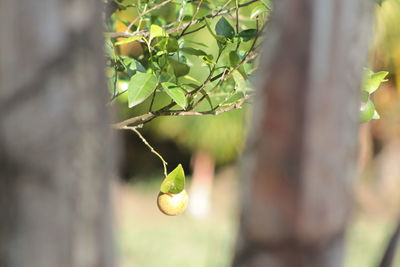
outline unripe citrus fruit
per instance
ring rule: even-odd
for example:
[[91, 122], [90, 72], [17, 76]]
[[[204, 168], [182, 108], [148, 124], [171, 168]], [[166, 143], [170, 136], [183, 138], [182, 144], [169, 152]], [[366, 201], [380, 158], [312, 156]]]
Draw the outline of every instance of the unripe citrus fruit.
[[174, 216], [180, 214], [186, 209], [188, 202], [188, 196], [187, 192], [184, 190], [177, 194], [166, 193], [160, 192], [158, 195], [157, 200], [157, 204], [160, 211], [167, 215], [172, 216]]
[[364, 103], [361, 103], [360, 110], [360, 121], [362, 122], [366, 122], [372, 119], [374, 114], [375, 108], [373, 103], [369, 98], [368, 101]]

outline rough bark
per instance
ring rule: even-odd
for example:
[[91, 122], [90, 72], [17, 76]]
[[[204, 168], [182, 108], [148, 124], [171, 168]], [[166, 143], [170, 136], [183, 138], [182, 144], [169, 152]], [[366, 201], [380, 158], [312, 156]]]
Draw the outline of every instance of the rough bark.
[[352, 180], [355, 169], [359, 120], [359, 95], [363, 68], [366, 62], [371, 2], [359, 0], [301, 0], [297, 1], [281, 0], [275, 2], [273, 14], [266, 35], [263, 73], [259, 76], [264, 78], [256, 99], [252, 132], [248, 144], [248, 153], [244, 157], [242, 188], [243, 193], [240, 230], [234, 262], [234, 267], [335, 267], [342, 266], [343, 256], [343, 239], [351, 202]]
[[104, 76], [103, 45], [101, 23], [101, 2], [96, 0], [53, 0], [31, 1], [0, 0], [0, 216], [0, 267], [88, 267], [113, 266], [113, 246], [111, 231], [109, 192], [109, 184], [112, 150], [108, 112], [105, 106], [106, 96]]

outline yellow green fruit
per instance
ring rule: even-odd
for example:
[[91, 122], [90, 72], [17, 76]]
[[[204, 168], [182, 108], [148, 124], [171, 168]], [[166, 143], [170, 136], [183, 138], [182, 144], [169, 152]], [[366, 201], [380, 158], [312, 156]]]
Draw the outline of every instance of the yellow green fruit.
[[160, 211], [167, 215], [171, 216], [175, 216], [180, 214], [185, 211], [186, 208], [188, 203], [188, 195], [187, 193], [184, 189], [183, 191], [177, 194], [166, 193], [160, 192], [158, 195], [157, 200], [157, 204]]
[[360, 121], [362, 122], [366, 122], [372, 119], [375, 111], [375, 108], [373, 103], [369, 98], [366, 102], [362, 103], [361, 102], [360, 111]]

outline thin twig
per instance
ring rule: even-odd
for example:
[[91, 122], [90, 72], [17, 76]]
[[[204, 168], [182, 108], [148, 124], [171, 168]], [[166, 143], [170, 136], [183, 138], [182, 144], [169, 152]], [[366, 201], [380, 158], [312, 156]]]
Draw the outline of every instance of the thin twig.
[[[130, 125], [136, 126], [141, 125], [150, 121], [159, 116], [187, 116], [210, 115], [216, 115], [240, 107], [242, 104], [249, 96], [247, 95], [243, 98], [237, 103], [233, 105], [223, 109], [218, 110], [216, 109], [222, 105], [220, 105], [208, 111], [193, 111], [195, 107], [207, 97], [209, 96], [209, 93], [219, 86], [227, 79], [232, 72], [236, 70], [242, 65], [255, 58], [258, 54], [253, 51], [256, 47], [256, 43], [258, 38], [258, 34], [257, 34], [248, 52], [245, 56], [237, 66], [230, 70], [226, 69], [221, 73], [212, 77], [215, 67], [211, 70], [209, 75], [205, 82], [200, 86], [194, 90], [188, 93], [192, 95], [199, 91], [211, 82], [221, 78], [217, 85], [208, 92], [201, 97], [198, 101], [187, 110], [168, 110], [176, 105], [174, 101], [160, 109], [152, 112], [128, 119], [119, 123], [114, 124], [113, 127], [117, 129], [122, 129]], [[248, 5], [259, 0], [254, 0], [238, 6]], [[257, 21], [257, 32], [259, 33], [259, 29], [258, 20]], [[220, 55], [218, 55], [217, 60], [218, 61]]]
[[[135, 32], [138, 32], [140, 29], [141, 25], [143, 21], [143, 16], [141, 16], [139, 20], [139, 23], [138, 24]], [[147, 3], [146, 3], [144, 7], [144, 11], [142, 12], [146, 12], [148, 6]], [[126, 31], [127, 32], [129, 32], [128, 27]], [[132, 24], [131, 28], [133, 26]]]
[[[140, 36], [145, 37], [149, 36], [149, 31], [139, 31], [134, 33], [122, 32], [105, 32], [106, 36], [113, 38], [118, 38], [120, 37], [127, 38], [135, 36]], [[206, 19], [208, 18], [212, 18], [226, 14], [231, 12], [235, 10], [237, 7], [231, 7], [233, 8], [225, 9], [221, 9], [218, 11], [193, 21], [194, 22], [190, 25], [194, 25], [200, 23]], [[165, 31], [169, 34], [182, 30], [191, 22], [189, 22], [177, 27], [169, 29]], [[250, 1], [245, 3], [238, 6], [239, 8], [247, 6], [259, 1], [261, 0], [252, 0]], [[167, 26], [172, 25], [173, 25], [180, 22], [176, 21], [165, 26], [162, 28], [167, 28]]]
[[183, 0], [181, 4], [181, 7], [178, 18], [179, 23], [179, 27], [181, 25], [183, 18], [184, 10], [186, 6], [187, 2], [186, 0]]
[[129, 125], [135, 125], [135, 126], [143, 124], [155, 118], [160, 113], [171, 108], [177, 104], [175, 102], [171, 102], [171, 103], [156, 111], [151, 112], [122, 121], [123, 122], [113, 124], [112, 127], [116, 129], [121, 129]]
[[126, 33], [128, 33], [132, 27], [140, 18], [149, 13], [153, 11], [162, 7], [172, 1], [173, 0], [167, 0], [151, 8], [137, 16], [128, 26], [125, 32]]
[[[122, 129], [126, 126], [128, 125], [132, 125], [136, 126], [139, 125], [144, 124], [159, 116], [165, 116], [172, 115], [168, 112], [183, 112], [181, 111], [170, 111], [168, 110], [177, 104], [173, 100], [171, 103], [156, 111], [150, 112], [139, 116], [133, 117], [118, 123], [113, 124], [112, 127], [116, 129]], [[242, 64], [244, 64], [258, 56], [258, 53], [251, 53], [246, 57], [244, 61], [238, 64], [237, 68]], [[229, 72], [226, 70], [208, 80], [210, 82], [214, 81], [221, 77], [226, 77], [226, 76], [231, 74], [231, 72], [227, 73]], [[203, 100], [204, 100], [207, 95], [202, 97], [201, 101], [196, 102], [196, 106]], [[218, 85], [214, 88], [218, 87], [219, 83]], [[211, 89], [212, 90], [215, 88]], [[195, 107], [194, 105], [193, 108]], [[188, 112], [190, 111], [185, 111]], [[207, 113], [210, 114], [212, 113]]]
[[215, 86], [200, 98], [192, 107], [193, 108], [197, 107], [203, 100], [209, 96], [209, 93], [213, 91], [221, 85], [234, 71], [239, 69], [241, 65], [245, 64], [246, 62], [250, 61], [250, 56], [254, 49], [259, 36], [259, 29], [258, 18], [256, 21], [256, 26], [257, 34], [250, 48], [245, 56], [240, 62], [239, 64], [235, 66], [236, 67], [229, 71], [224, 71], [215, 77], [213, 77], [210, 81], [218, 79], [217, 76], [222, 77]]
[[178, 37], [184, 36], [198, 31], [206, 27], [206, 25], [203, 25], [191, 31], [183, 33], [184, 34], [180, 34], [182, 35]]
[[[184, 35], [186, 31], [192, 24], [199, 11], [201, 5], [203, 1], [204, 0], [200, 0], [199, 5], [198, 3], [197, 8], [191, 20], [183, 30], [179, 36], [178, 39]], [[181, 24], [182, 20], [180, 20], [178, 28]], [[199, 30], [198, 28], [196, 31]]]
[[[236, 8], [236, 33], [239, 34], [239, 27], [240, 29], [239, 22], [239, 1], [237, 0], [235, 0]], [[236, 48], [236, 52], [239, 49], [241, 42], [239, 38]]]
[[[171, 110], [167, 110], [152, 112], [139, 116], [135, 117], [129, 119], [113, 125], [111, 126], [115, 129], [126, 129], [135, 128], [139, 125], [143, 124], [154, 118], [162, 116], [190, 116], [213, 115], [217, 115], [233, 110], [241, 108], [244, 102], [253, 95], [246, 95], [234, 104], [231, 105], [223, 109], [218, 110], [198, 111]], [[130, 127], [128, 125], [134, 125]]]
[[126, 126], [120, 129], [130, 130], [134, 131], [139, 137], [145, 145], [149, 148], [151, 152], [157, 156], [162, 162], [164, 170], [164, 174], [166, 178], [167, 174], [167, 166], [168, 164], [164, 159], [149, 143], [141, 134], [137, 129], [137, 127], [130, 127]]
[[159, 116], [194, 116], [213, 115], [217, 115], [230, 111], [237, 109], [240, 109], [245, 101], [251, 97], [253, 96], [251, 95], [246, 95], [235, 103], [225, 108], [217, 110], [214, 108], [213, 110], [203, 111], [169, 111], [165, 112]]

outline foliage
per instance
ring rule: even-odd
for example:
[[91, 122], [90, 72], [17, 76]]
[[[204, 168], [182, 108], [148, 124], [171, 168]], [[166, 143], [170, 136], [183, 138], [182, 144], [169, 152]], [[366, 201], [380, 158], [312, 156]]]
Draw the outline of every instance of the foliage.
[[[136, 130], [157, 117], [164, 116], [192, 116], [215, 115], [242, 108], [244, 103], [252, 96], [252, 88], [249, 78], [257, 67], [258, 49], [261, 41], [259, 37], [265, 26], [271, 7], [270, 0], [227, 1], [189, 0], [106, 0], [114, 9], [106, 19], [105, 48], [108, 63], [107, 71], [112, 102], [118, 99], [127, 100], [128, 107], [134, 110], [135, 116], [114, 125], [118, 129], [133, 129], [145, 143], [163, 162], [165, 179], [161, 186], [161, 192], [177, 194], [184, 189], [184, 173], [180, 165], [168, 175], [165, 161]], [[221, 149], [216, 144], [224, 142], [202, 133], [201, 126], [188, 121], [179, 127], [160, 125], [168, 134], [183, 140], [191, 146], [195, 143], [216, 155]], [[360, 109], [362, 123], [379, 116], [370, 97], [384, 80], [388, 73], [367, 70]], [[181, 134], [187, 127], [195, 128], [198, 133], [185, 138]], [[128, 20], [118, 15], [129, 10], [134, 12], [135, 17]], [[126, 46], [135, 46], [135, 55], [123, 52]], [[123, 30], [118, 30], [117, 25], [125, 25]]]
[[380, 117], [378, 113], [375, 108], [374, 104], [370, 98], [372, 93], [374, 93], [379, 87], [381, 83], [388, 80], [384, 78], [389, 74], [385, 71], [376, 72], [376, 73], [369, 69], [365, 69], [365, 77], [363, 86], [361, 94], [360, 117], [360, 122], [366, 122], [372, 119], [379, 119]]
[[[125, 1], [113, 1], [117, 4], [116, 13], [130, 8], [139, 13], [133, 21], [121, 21], [127, 26], [124, 32], [115, 32], [117, 23], [122, 19], [114, 13], [106, 25], [110, 32], [106, 33], [106, 52], [108, 63], [109, 86], [113, 100], [127, 93], [128, 106], [143, 111], [137, 117], [118, 125], [119, 129], [125, 126], [139, 126], [159, 116], [193, 116], [217, 114], [240, 108], [252, 91], [247, 77], [255, 70], [257, 50], [260, 41], [258, 37], [264, 27], [265, 20], [271, 4], [267, 1], [252, 0], [239, 4], [239, 0], [218, 2], [204, 0], [194, 1], [175, 1], [167, 0], [162, 2], [138, 0], [133, 2]], [[209, 47], [207, 42], [195, 41], [189, 37], [201, 31], [208, 32], [208, 38], [212, 38], [217, 46], [216, 52], [213, 46]], [[141, 52], [138, 56], [133, 57], [121, 54], [121, 47], [133, 43], [139, 45]], [[240, 12], [245, 7], [253, 9], [250, 13]], [[169, 13], [171, 9], [176, 11], [174, 17]], [[196, 68], [202, 68], [201, 74], [197, 72]], [[208, 105], [207, 109], [202, 105], [205, 101]], [[128, 86], [119, 86], [128, 82]]]
[[160, 192], [165, 193], [177, 194], [183, 191], [185, 187], [185, 176], [184, 171], [181, 164], [179, 164], [173, 171], [169, 173], [162, 183], [160, 187]]
[[[128, 107], [135, 110], [136, 116], [115, 125], [114, 128], [133, 130], [163, 163], [165, 178], [160, 187], [160, 192], [177, 194], [184, 190], [185, 178], [181, 164], [168, 175], [166, 169], [166, 161], [152, 147], [139, 132], [137, 128], [159, 116], [189, 116], [216, 115], [237, 109], [241, 109], [243, 105], [252, 94], [252, 88], [248, 80], [250, 75], [256, 68], [257, 49], [260, 42], [259, 36], [264, 27], [268, 11], [271, 7], [269, 1], [252, 0], [242, 3], [238, 1], [209, 1], [205, 0], [193, 1], [180, 0], [176, 1], [168, 0], [161, 2], [151, 0], [147, 1], [108, 1], [115, 8], [110, 17], [106, 19], [106, 53], [108, 65], [107, 70], [111, 100], [122, 99], [127, 100]], [[123, 48], [135, 44], [139, 53], [134, 56], [123, 53]], [[132, 20], [126, 20], [119, 14], [128, 10], [134, 10], [136, 17]], [[123, 23], [126, 27], [124, 31], [118, 32], [117, 23]], [[207, 35], [203, 40], [191, 37], [200, 34]], [[199, 143], [209, 144], [208, 140], [204, 140]], [[195, 140], [203, 140], [197, 134]], [[199, 145], [204, 148], [208, 145]]]

